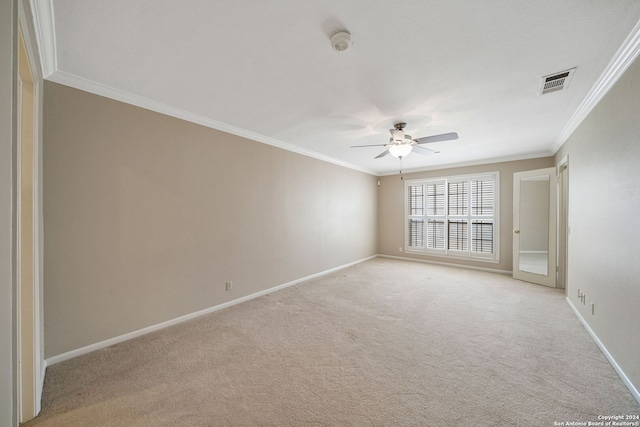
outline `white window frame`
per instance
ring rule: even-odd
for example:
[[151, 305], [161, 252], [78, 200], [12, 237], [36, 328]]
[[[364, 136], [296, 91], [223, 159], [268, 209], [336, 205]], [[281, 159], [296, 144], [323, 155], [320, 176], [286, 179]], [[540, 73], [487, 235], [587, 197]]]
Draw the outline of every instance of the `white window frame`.
[[[418, 254], [458, 259], [471, 259], [475, 261], [498, 263], [500, 259], [500, 175], [499, 171], [482, 173], [411, 180], [405, 181], [404, 196], [405, 215], [404, 213], [405, 253]], [[471, 182], [479, 179], [492, 179], [494, 183], [494, 198], [493, 215], [473, 215], [471, 207]], [[472, 225], [474, 220], [486, 220], [493, 221], [493, 253], [472, 252]], [[454, 215], [449, 213], [449, 183], [467, 181], [467, 213], [463, 215]], [[431, 184], [444, 184], [445, 191], [444, 200], [444, 215], [428, 215], [426, 203], [427, 186]], [[449, 249], [449, 221], [462, 220], [467, 222], [467, 246], [466, 250]], [[426, 248], [427, 236], [426, 230], [429, 218], [436, 218], [444, 222], [444, 249]], [[423, 185], [424, 198], [423, 202], [424, 207], [422, 215], [410, 215], [409, 208], [409, 187]], [[409, 246], [410, 241], [409, 230], [409, 223], [411, 219], [424, 221], [423, 235], [422, 240], [424, 247]]]

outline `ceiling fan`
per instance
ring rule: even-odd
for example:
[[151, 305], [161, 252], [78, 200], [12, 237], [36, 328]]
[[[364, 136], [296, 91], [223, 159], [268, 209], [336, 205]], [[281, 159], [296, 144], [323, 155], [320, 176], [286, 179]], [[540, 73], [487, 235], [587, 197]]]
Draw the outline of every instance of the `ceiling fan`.
[[[421, 146], [424, 144], [458, 139], [458, 134], [453, 132], [414, 139], [403, 131], [407, 124], [403, 122], [394, 124], [394, 129], [390, 129], [391, 137], [388, 143], [384, 144], [378, 144], [351, 146], [351, 148], [355, 148], [381, 146], [388, 147], [385, 151], [376, 156], [375, 158], [380, 158], [390, 154], [395, 157], [401, 159], [411, 153], [415, 147], [422, 150], [426, 150], [431, 152], [438, 153], [439, 151], [434, 150]], [[419, 149], [415, 152], [421, 152]]]

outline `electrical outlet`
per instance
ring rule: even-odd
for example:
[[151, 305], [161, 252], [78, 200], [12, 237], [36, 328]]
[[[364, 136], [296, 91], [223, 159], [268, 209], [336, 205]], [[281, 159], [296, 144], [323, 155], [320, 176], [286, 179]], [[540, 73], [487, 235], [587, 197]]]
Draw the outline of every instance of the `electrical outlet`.
[[229, 282], [226, 282], [226, 291], [228, 291], [232, 290], [233, 284], [231, 281], [227, 281]]
[[403, 248], [401, 247], [399, 247], [399, 252], [403, 253], [401, 252], [403, 252]]

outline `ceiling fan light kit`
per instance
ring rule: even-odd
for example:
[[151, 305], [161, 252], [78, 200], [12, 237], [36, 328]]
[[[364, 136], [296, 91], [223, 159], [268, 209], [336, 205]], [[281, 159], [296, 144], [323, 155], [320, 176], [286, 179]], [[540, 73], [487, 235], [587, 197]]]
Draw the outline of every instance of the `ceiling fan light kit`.
[[335, 32], [331, 37], [331, 44], [333, 49], [338, 52], [342, 52], [347, 50], [352, 44], [352, 38], [350, 33], [346, 30], [342, 29]]
[[397, 143], [389, 147], [389, 153], [393, 156], [397, 158], [405, 157], [407, 155], [411, 153], [413, 146], [409, 143]]

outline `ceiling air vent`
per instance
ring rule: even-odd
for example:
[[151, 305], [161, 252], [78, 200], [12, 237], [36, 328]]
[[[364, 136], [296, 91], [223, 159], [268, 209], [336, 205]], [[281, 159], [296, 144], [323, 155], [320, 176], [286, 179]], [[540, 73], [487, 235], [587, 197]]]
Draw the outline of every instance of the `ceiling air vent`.
[[539, 95], [541, 95], [557, 91], [564, 89], [568, 86], [576, 68], [572, 68], [561, 72], [546, 76], [542, 77], [540, 88]]

